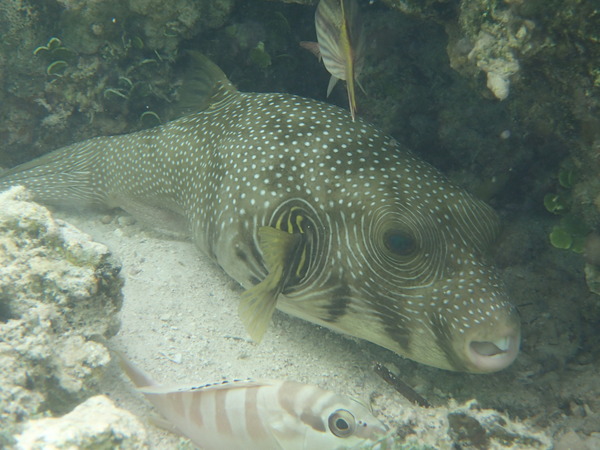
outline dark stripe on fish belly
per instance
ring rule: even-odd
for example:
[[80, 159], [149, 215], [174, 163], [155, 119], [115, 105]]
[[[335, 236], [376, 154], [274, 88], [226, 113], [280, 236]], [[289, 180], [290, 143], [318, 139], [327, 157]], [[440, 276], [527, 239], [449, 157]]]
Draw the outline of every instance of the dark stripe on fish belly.
[[464, 363], [456, 356], [454, 351], [449, 344], [451, 341], [451, 335], [449, 331], [449, 326], [448, 322], [439, 316], [436, 315], [430, 318], [433, 332], [434, 331], [438, 348], [442, 349], [446, 359], [451, 366], [453, 370], [462, 371], [466, 369]]
[[334, 290], [330, 302], [326, 309], [326, 316], [321, 318], [329, 323], [334, 323], [340, 318], [344, 316], [347, 312], [349, 305], [351, 301], [349, 297], [350, 292], [348, 286], [341, 286]]
[[412, 336], [411, 333], [410, 321], [405, 318], [406, 317], [401, 316], [386, 314], [383, 310], [380, 316], [382, 318], [383, 324], [388, 335], [407, 353], [411, 347], [410, 344], [411, 337], [418, 339], [418, 336]]

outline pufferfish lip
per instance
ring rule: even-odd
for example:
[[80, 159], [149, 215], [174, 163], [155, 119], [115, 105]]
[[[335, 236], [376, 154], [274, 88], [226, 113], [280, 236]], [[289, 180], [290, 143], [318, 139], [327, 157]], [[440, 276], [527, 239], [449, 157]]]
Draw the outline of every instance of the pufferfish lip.
[[466, 354], [476, 371], [484, 373], [499, 371], [510, 365], [516, 358], [519, 352], [520, 340], [520, 333], [517, 331], [510, 331], [505, 334], [492, 341], [482, 341], [472, 340], [467, 343], [466, 348]]

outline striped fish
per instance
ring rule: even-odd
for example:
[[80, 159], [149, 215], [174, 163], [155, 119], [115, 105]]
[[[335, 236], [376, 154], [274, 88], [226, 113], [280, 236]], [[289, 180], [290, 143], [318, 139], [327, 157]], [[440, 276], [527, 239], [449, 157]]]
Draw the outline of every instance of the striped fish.
[[348, 449], [362, 447], [375, 448], [386, 441], [387, 428], [364, 406], [356, 401], [315, 386], [289, 381], [238, 381], [182, 387], [158, 386], [151, 378], [120, 354], [122, 367], [137, 387], [179, 433], [204, 449], [226, 450], [315, 449]]
[[355, 84], [364, 64], [365, 41], [362, 23], [359, 19], [359, 12], [356, 0], [321, 0], [318, 5], [315, 16], [315, 23], [320, 57], [331, 76], [327, 92], [327, 97], [339, 79], [346, 81], [349, 106], [353, 122], [356, 117], [356, 109]]

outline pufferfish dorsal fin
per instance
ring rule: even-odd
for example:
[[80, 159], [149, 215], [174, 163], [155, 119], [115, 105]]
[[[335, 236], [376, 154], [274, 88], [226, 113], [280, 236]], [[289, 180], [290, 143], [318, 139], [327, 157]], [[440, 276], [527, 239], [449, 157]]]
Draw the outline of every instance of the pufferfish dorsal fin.
[[240, 317], [252, 339], [256, 342], [260, 342], [267, 329], [276, 306], [278, 296], [282, 291], [294, 270], [304, 242], [304, 235], [299, 233], [290, 233], [271, 227], [260, 227], [258, 231], [259, 244], [269, 273], [261, 282], [242, 293], [239, 309]]
[[176, 118], [189, 114], [216, 109], [236, 99], [241, 95], [229, 80], [222, 70], [201, 53], [193, 51], [188, 51], [188, 63], [182, 85], [178, 93], [179, 99], [175, 107], [174, 113]]

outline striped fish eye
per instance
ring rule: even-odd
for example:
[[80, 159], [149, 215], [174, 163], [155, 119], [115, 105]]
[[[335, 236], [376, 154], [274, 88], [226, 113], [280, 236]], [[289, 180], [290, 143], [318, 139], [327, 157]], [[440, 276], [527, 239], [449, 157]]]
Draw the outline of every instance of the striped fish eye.
[[330, 414], [328, 421], [329, 428], [332, 433], [336, 436], [341, 438], [345, 438], [353, 435], [356, 429], [356, 421], [353, 415], [348, 410], [340, 409]]
[[396, 255], [405, 256], [410, 255], [416, 248], [416, 242], [415, 237], [403, 230], [389, 230], [384, 235], [384, 243], [387, 249]]

